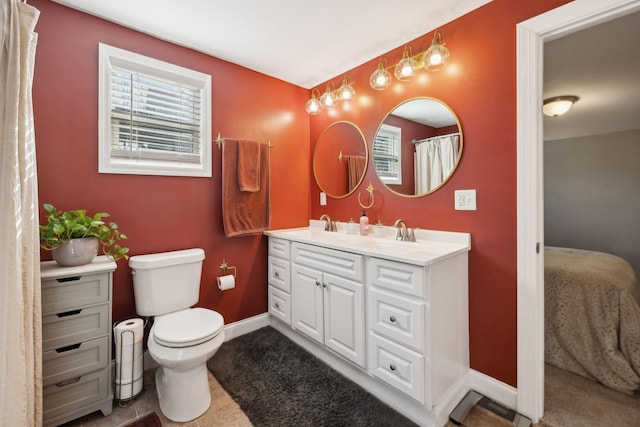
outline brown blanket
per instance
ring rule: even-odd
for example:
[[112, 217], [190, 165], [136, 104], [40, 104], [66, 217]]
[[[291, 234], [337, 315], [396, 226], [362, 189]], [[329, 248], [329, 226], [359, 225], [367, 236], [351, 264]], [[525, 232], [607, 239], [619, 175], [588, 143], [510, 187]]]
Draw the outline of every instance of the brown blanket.
[[634, 272], [628, 262], [616, 256], [605, 253], [566, 248], [546, 247], [545, 255], [545, 360], [552, 365], [595, 380], [613, 389], [630, 394], [640, 388], [640, 307], [634, 297], [638, 289]]
[[259, 161], [259, 187], [254, 191], [241, 191], [238, 179], [238, 149], [239, 141], [235, 139], [224, 138], [222, 149], [222, 204], [224, 231], [227, 237], [260, 233], [268, 229], [270, 224], [269, 158], [269, 145], [265, 143], [260, 144]]

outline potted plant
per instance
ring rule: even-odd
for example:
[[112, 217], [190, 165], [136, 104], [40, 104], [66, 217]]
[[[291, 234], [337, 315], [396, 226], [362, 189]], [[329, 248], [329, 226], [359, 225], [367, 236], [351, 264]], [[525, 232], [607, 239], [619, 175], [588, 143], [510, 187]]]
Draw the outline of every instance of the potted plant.
[[59, 264], [65, 266], [83, 265], [91, 262], [97, 254], [100, 246], [105, 255], [115, 261], [123, 258], [128, 259], [128, 248], [119, 246], [116, 241], [128, 238], [119, 231], [117, 224], [113, 222], [105, 223], [102, 219], [110, 215], [101, 211], [90, 217], [85, 210], [58, 211], [53, 205], [44, 203], [43, 208], [48, 212], [46, 225], [40, 225], [40, 245], [43, 249], [52, 251], [53, 258]]

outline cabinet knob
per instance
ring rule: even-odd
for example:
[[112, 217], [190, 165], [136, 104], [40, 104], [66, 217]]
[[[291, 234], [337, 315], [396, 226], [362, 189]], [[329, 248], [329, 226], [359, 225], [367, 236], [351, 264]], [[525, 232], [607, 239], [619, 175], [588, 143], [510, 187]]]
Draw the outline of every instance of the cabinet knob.
[[390, 322], [395, 323], [396, 321], [395, 315], [394, 317], [393, 315], [389, 317]]
[[274, 275], [276, 278], [279, 278], [279, 272], [275, 272]]
[[319, 281], [315, 281], [315, 285], [318, 286], [320, 286], [320, 282]]
[[390, 364], [389, 367], [391, 371], [395, 371], [396, 369], [396, 368], [395, 364]]
[[275, 302], [277, 303], [274, 304], [275, 308], [279, 308], [279, 306], [280, 308], [279, 303]]
[[326, 283], [322, 283], [323, 288], [326, 288], [327, 286], [327, 284]]

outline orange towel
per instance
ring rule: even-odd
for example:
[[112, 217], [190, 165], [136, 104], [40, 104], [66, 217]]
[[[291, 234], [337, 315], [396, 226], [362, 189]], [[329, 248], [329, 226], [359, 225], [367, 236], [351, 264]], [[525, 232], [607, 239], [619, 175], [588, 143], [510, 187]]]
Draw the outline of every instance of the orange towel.
[[260, 144], [258, 141], [246, 140], [238, 140], [238, 151], [237, 174], [240, 191], [252, 192], [256, 192], [260, 190]]
[[258, 234], [269, 229], [270, 219], [269, 174], [269, 146], [265, 143], [259, 143], [260, 157], [259, 177], [260, 187], [258, 191], [253, 192], [241, 191], [239, 186], [237, 169], [240, 144], [238, 140], [225, 138], [222, 147], [222, 206], [224, 230], [227, 237], [252, 234]]

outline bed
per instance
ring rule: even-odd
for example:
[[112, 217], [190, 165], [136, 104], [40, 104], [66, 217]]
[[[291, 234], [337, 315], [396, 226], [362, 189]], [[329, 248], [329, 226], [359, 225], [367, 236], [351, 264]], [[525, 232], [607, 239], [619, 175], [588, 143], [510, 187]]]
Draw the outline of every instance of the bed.
[[640, 389], [640, 288], [631, 265], [622, 258], [607, 253], [559, 247], [545, 247], [545, 361], [550, 364], [597, 381], [610, 388], [628, 394]]

